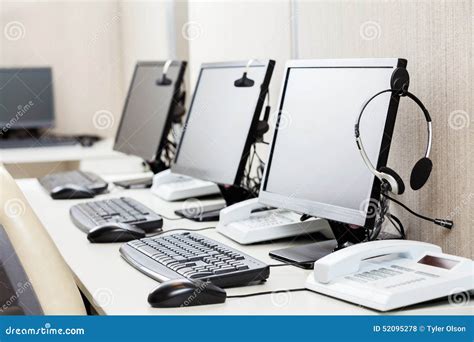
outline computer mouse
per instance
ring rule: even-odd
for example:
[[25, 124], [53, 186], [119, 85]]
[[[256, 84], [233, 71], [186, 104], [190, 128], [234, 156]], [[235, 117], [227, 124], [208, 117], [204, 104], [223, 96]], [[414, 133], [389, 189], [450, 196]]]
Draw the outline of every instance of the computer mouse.
[[84, 147], [91, 147], [98, 141], [102, 139], [98, 136], [94, 135], [80, 135], [76, 137], [77, 141]]
[[95, 196], [95, 192], [85, 187], [73, 184], [65, 184], [67, 185], [56, 186], [51, 190], [50, 194], [53, 199], [77, 199], [88, 198], [92, 198]]
[[121, 242], [125, 242], [137, 239], [143, 238], [146, 236], [145, 231], [141, 229], [134, 226], [122, 223], [116, 222], [110, 222], [94, 228], [95, 229], [90, 230], [87, 236], [88, 240], [92, 243], [102, 243]]
[[226, 299], [226, 292], [221, 288], [211, 283], [198, 280], [190, 280], [182, 278], [184, 279], [176, 279], [163, 282], [152, 292], [148, 295], [148, 302], [152, 307], [161, 308], [183, 307], [192, 306], [214, 304], [224, 303]]

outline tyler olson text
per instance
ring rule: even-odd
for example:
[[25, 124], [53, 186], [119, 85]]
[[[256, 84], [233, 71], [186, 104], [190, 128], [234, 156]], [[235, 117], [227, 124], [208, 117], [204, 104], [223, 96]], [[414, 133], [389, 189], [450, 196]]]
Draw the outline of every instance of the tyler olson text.
[[449, 325], [445, 326], [433, 325], [427, 325], [426, 328], [427, 332], [434, 334], [437, 333], [462, 333], [466, 332], [466, 327], [464, 326], [457, 326]]

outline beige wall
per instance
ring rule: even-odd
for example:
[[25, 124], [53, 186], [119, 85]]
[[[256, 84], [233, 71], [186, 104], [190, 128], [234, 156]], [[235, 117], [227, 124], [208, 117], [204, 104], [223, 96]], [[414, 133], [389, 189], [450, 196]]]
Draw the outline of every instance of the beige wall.
[[472, 244], [474, 211], [473, 164], [474, 99], [472, 86], [473, 74], [473, 6], [470, 0], [460, 1], [442, 0], [432, 1], [340, 1], [298, 1], [299, 30], [298, 41], [300, 58], [392, 57], [403, 57], [408, 59], [408, 67], [411, 77], [410, 89], [425, 102], [433, 117], [434, 140], [432, 154], [434, 165], [432, 176], [426, 187], [415, 193], [409, 187], [409, 173], [416, 160], [423, 156], [426, 140], [426, 130], [422, 116], [416, 107], [404, 101], [400, 107], [389, 165], [400, 173], [408, 188], [402, 199], [413, 208], [429, 216], [440, 218], [448, 216], [454, 220], [456, 226], [451, 232], [415, 218], [404, 212], [397, 210], [408, 228], [410, 238], [440, 244], [445, 251], [470, 257], [474, 257]]

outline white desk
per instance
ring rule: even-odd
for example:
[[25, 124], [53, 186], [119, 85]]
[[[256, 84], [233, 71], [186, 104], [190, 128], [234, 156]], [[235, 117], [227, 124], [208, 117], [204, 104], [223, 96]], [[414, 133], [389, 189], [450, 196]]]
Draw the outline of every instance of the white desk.
[[[21, 179], [18, 183], [35, 211], [55, 242], [64, 258], [74, 274], [79, 287], [99, 313], [115, 315], [131, 314], [136, 315], [182, 314], [235, 315], [245, 314], [256, 315], [371, 315], [377, 312], [311, 292], [300, 292], [269, 295], [237, 299], [229, 299], [223, 304], [172, 309], [152, 309], [147, 302], [147, 295], [159, 284], [127, 264], [119, 255], [120, 243], [108, 244], [90, 244], [83, 233], [70, 222], [68, 210], [70, 206], [83, 200], [71, 200], [53, 201], [34, 179]], [[311, 271], [289, 266], [272, 268], [270, 277], [265, 284], [226, 290], [229, 295], [303, 287], [307, 276]], [[108, 197], [129, 196], [135, 198], [157, 212], [167, 216], [174, 216], [172, 212], [182, 206], [179, 202], [172, 203], [166, 202], [153, 195], [147, 190], [122, 190], [112, 187], [111, 194], [95, 197], [99, 200]], [[443, 301], [435, 304], [424, 304], [407, 310], [394, 312], [394, 314], [421, 315], [473, 315], [474, 305], [456, 306]], [[267, 256], [270, 250], [293, 245], [288, 242], [282, 242], [249, 246], [241, 246], [222, 236], [214, 230], [207, 230], [198, 233], [207, 236], [241, 250], [267, 263], [276, 263]], [[213, 225], [213, 223], [198, 223], [185, 220], [174, 221], [164, 220], [164, 230], [176, 227], [196, 228]]]
[[[14, 178], [23, 178], [40, 177], [51, 172], [55, 172], [78, 169], [93, 169], [89, 165], [93, 163], [94, 169], [100, 172], [107, 173], [107, 170], [114, 170], [115, 173], [122, 172], [138, 172], [143, 169], [142, 162], [138, 157], [126, 156], [119, 152], [113, 151], [113, 139], [106, 139], [96, 143], [90, 147], [84, 147], [80, 145], [68, 146], [25, 148], [0, 149], [0, 163], [3, 163], [7, 169]], [[120, 164], [120, 171], [114, 166]], [[123, 159], [127, 159], [127, 163], [123, 163]]]

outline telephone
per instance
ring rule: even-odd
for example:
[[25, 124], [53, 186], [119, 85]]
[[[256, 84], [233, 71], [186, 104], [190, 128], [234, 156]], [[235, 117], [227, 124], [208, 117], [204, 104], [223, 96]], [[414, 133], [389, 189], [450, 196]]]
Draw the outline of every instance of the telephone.
[[154, 175], [152, 183], [151, 192], [161, 198], [167, 201], [174, 201], [197, 197], [221, 194], [217, 184], [207, 181], [201, 180], [183, 175], [174, 173], [173, 174], [169, 168]]
[[422, 242], [405, 240], [381, 240], [357, 244], [332, 253], [316, 261], [314, 265], [314, 272], [307, 279], [306, 288], [313, 291], [381, 311], [387, 311], [422, 302], [453, 295], [457, 293], [470, 291], [474, 290], [474, 264], [472, 260], [443, 253], [440, 247], [432, 244]]

